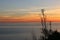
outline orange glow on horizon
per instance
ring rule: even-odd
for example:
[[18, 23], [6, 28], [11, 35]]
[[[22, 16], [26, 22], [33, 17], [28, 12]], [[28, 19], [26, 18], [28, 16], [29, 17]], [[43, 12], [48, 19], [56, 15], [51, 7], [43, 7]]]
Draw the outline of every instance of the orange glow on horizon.
[[[40, 22], [41, 21], [41, 17], [37, 16], [25, 16], [27, 17], [22, 17], [10, 18], [3, 17], [2, 19], [0, 16], [0, 22]], [[49, 21], [56, 22], [60, 22], [60, 18], [58, 17], [48, 17], [47, 15], [46, 19], [47, 23]]]
[[[38, 12], [29, 12], [29, 14], [24, 16], [17, 16], [17, 18], [14, 14], [14, 16], [0, 16], [0, 22], [41, 22], [41, 15], [38, 15], [42, 13]], [[48, 22], [49, 21], [56, 22], [60, 22], [60, 17], [59, 12], [60, 14], [60, 9], [53, 9], [55, 10], [50, 10], [46, 11], [46, 16], [47, 14], [46, 21]]]

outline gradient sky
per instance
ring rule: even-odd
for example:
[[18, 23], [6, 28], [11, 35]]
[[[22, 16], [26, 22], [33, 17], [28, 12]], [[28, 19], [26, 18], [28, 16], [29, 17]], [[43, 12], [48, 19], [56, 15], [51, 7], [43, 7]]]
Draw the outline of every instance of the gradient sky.
[[[60, 21], [60, 0], [0, 0], [0, 22], [39, 22], [40, 21], [41, 13], [41, 9], [44, 8], [45, 9], [45, 13], [47, 16], [47, 21], [51, 20], [52, 21]], [[39, 14], [40, 14], [40, 15], [39, 16]]]

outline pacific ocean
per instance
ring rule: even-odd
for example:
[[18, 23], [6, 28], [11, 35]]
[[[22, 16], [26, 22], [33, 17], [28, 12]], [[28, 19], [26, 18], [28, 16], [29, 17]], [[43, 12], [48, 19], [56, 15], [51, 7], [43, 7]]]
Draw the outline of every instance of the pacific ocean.
[[[39, 23], [0, 23], [0, 40], [32, 40], [32, 34], [33, 36], [32, 31], [38, 40], [39, 37], [40, 38], [41, 33], [42, 29], [41, 31], [42, 26], [41, 23], [37, 22]], [[60, 22], [53, 22], [52, 25], [52, 30], [56, 30], [60, 31]], [[49, 30], [49, 23], [47, 23], [47, 27]]]

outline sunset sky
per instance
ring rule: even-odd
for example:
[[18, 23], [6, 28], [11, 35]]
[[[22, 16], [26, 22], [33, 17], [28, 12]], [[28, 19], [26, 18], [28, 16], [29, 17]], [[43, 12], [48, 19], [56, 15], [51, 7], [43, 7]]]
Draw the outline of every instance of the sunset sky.
[[49, 20], [56, 22], [56, 21], [60, 21], [60, 0], [0, 0], [0, 22], [39, 22], [41, 17], [41, 10], [42, 8], [45, 9], [45, 15], [47, 15], [47, 21], [51, 21]]

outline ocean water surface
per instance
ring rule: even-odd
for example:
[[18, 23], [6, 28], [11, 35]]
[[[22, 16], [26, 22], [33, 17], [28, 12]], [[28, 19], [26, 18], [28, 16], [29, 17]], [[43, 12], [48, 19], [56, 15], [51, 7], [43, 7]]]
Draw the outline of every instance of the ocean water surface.
[[[32, 40], [32, 36], [33, 34], [31, 33], [35, 33], [34, 34], [38, 40], [39, 36], [40, 38], [41, 32], [42, 31], [41, 28], [42, 28], [41, 23], [0, 23], [0, 40]], [[60, 22], [53, 22], [52, 25], [52, 30], [58, 30], [60, 33]], [[49, 30], [49, 23], [47, 23], [47, 27]]]

